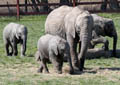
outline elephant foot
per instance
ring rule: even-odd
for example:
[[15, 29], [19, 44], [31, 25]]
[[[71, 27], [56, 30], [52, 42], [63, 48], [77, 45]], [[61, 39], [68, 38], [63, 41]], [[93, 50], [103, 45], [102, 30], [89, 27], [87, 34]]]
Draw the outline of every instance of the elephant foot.
[[9, 54], [8, 54], [5, 56], [13, 56]]
[[13, 56], [17, 56], [17, 54], [13, 54]]
[[42, 73], [42, 70], [40, 69], [39, 68], [37, 72], [39, 73]]
[[62, 71], [57, 71], [58, 74], [62, 74]]
[[83, 71], [83, 68], [80, 68], [80, 71]]
[[24, 57], [25, 55], [25, 53], [21, 53], [21, 57]]
[[74, 70], [70, 70], [69, 73], [70, 74], [74, 74]]
[[21, 55], [21, 57], [24, 57], [26, 55]]
[[9, 53], [9, 56], [12, 56], [13, 54], [13, 52]]
[[43, 72], [47, 74], [50, 72], [48, 71]]
[[73, 68], [75, 71], [79, 71], [79, 67], [75, 66], [73, 66]]
[[102, 46], [102, 49], [106, 51], [110, 50], [109, 49], [108, 47]]

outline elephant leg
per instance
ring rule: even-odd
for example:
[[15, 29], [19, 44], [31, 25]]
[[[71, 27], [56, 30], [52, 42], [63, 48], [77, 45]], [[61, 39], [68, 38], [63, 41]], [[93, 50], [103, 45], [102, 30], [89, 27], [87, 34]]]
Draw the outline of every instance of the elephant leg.
[[[49, 58], [53, 65], [55, 70], [58, 74], [61, 74], [62, 72], [63, 60], [63, 59], [60, 55], [58, 59], [57, 57], [59, 56], [56, 56], [51, 50], [49, 53], [50, 58], [49, 56]], [[60, 59], [60, 57], [61, 57], [61, 58]]]
[[7, 41], [5, 44], [6, 55], [9, 56], [10, 56], [9, 53], [9, 43]]
[[16, 44], [15, 39], [12, 44], [13, 50], [13, 55], [16, 56], [17, 56], [18, 52], [17, 47], [17, 42]]
[[54, 61], [54, 65], [53, 63], [54, 67], [54, 68], [56, 72], [56, 73], [61, 74], [62, 72], [62, 70], [63, 62], [58, 62]]
[[77, 42], [75, 42], [73, 38], [71, 37], [73, 36], [67, 36], [67, 40], [70, 47], [70, 56], [71, 54], [73, 68], [76, 70], [79, 70], [78, 58], [77, 53]]
[[58, 59], [55, 66], [56, 69], [58, 74], [62, 74], [63, 61], [63, 59]]
[[56, 73], [61, 74], [62, 72], [62, 70], [63, 62], [58, 62], [56, 58], [54, 57], [50, 59], [52, 60], [51, 61], [53, 65], [56, 72]]
[[49, 71], [46, 64], [46, 60], [44, 59], [42, 59], [41, 62], [42, 65], [44, 70], [45, 70], [45, 73], [49, 73]]
[[106, 38], [102, 37], [94, 39], [91, 41], [91, 43], [93, 47], [97, 44], [102, 43], [104, 44], [104, 48], [105, 50], [109, 50], [109, 42]]
[[13, 53], [13, 48], [11, 42], [10, 44], [11, 50], [10, 54], [12, 57]]
[[72, 62], [70, 58], [68, 58], [68, 62], [70, 67], [70, 72], [68, 73], [73, 74], [74, 72], [74, 70], [71, 62]]
[[21, 44], [21, 56], [25, 56], [24, 46], [25, 45]]
[[38, 73], [42, 73], [43, 69], [43, 65], [40, 60], [40, 66], [38, 70]]

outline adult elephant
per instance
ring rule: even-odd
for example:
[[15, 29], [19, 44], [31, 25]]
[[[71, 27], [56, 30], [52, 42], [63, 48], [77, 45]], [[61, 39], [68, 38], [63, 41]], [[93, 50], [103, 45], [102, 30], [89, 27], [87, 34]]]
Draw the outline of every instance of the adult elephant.
[[117, 38], [117, 34], [116, 29], [114, 23], [112, 19], [104, 18], [95, 14], [92, 14], [92, 15], [94, 22], [94, 28], [92, 34], [92, 39], [91, 44], [92, 46], [90, 47], [94, 48], [95, 45], [99, 43], [104, 43], [105, 50], [108, 50], [108, 46], [109, 44], [108, 40], [105, 39], [107, 38], [103, 38], [106, 36], [114, 38], [113, 39], [113, 56], [116, 56], [116, 52]]
[[[52, 11], [48, 16], [45, 23], [45, 33], [56, 35], [58, 35], [63, 38], [66, 39], [70, 46], [70, 54], [72, 58], [72, 63], [73, 67], [75, 70], [79, 70], [82, 71], [83, 69], [85, 57], [85, 53], [86, 53], [89, 41], [90, 41], [93, 24], [93, 19], [91, 15], [87, 11], [81, 10], [77, 7], [74, 7], [62, 6]], [[77, 43], [80, 42], [81, 42], [81, 48], [79, 56], [79, 61], [78, 63], [77, 48]]]

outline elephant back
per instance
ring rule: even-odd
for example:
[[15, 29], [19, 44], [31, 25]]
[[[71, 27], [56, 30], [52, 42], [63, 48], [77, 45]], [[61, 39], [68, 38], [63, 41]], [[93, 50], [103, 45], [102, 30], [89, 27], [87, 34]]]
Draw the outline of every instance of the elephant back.
[[45, 56], [43, 57], [48, 58], [49, 55], [48, 52], [49, 43], [53, 36], [48, 34], [46, 35], [41, 36], [39, 40], [38, 41], [37, 46], [38, 50], [42, 56]]
[[61, 37], [65, 38], [64, 21], [63, 23], [64, 18], [68, 12], [69, 13], [72, 9], [72, 7], [66, 6], [62, 6], [52, 11], [47, 17], [45, 24], [45, 32], [46, 34], [59, 35]]

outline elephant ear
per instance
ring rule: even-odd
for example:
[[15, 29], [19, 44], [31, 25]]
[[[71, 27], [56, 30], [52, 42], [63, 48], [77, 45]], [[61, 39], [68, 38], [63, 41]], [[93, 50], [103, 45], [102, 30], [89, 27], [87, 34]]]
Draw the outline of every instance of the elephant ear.
[[65, 25], [66, 33], [70, 34], [74, 37], [72, 38], [75, 38], [75, 17], [71, 16], [70, 15], [69, 13], [65, 18], [64, 23], [65, 21]]
[[54, 55], [58, 55], [58, 50], [57, 45], [53, 47], [53, 52], [56, 54]]
[[58, 46], [55, 44], [56, 42], [52, 43], [50, 43], [49, 50], [50, 50], [56, 55], [58, 55]]
[[12, 37], [14, 37], [14, 36], [18, 39], [19, 39], [18, 32], [17, 33], [18, 29], [16, 28], [15, 27], [12, 31]]
[[20, 33], [18, 33], [16, 28], [15, 35], [16, 33], [16, 38], [19, 39], [19, 35], [18, 34]]

